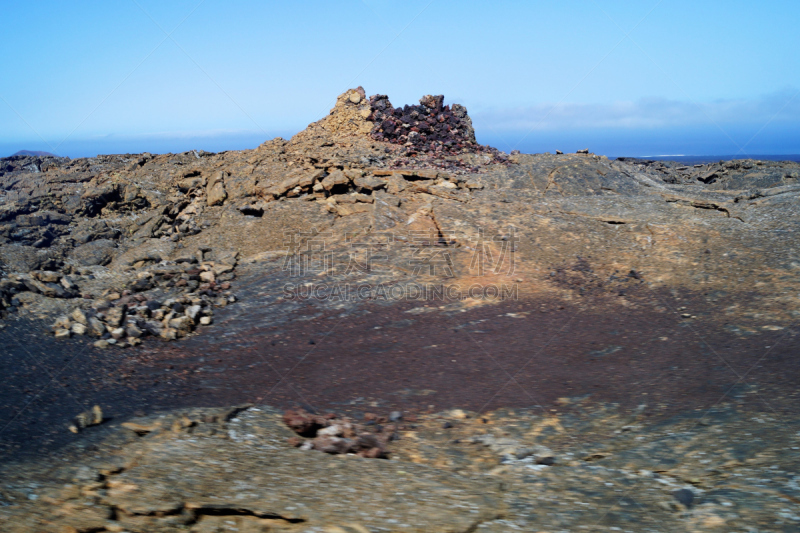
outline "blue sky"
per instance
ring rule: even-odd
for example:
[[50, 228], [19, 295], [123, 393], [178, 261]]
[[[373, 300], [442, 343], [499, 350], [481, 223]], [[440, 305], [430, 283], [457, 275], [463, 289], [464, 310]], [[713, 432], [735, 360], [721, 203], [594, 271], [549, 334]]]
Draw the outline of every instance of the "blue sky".
[[523, 1], [375, 0], [286, 2], [201, 0], [29, 1], [4, 0], [0, 50], [0, 157], [21, 149], [46, 150], [73, 157], [117, 152], [248, 149], [275, 135], [287, 137], [328, 113], [338, 93], [361, 84], [369, 94], [387, 93], [395, 106], [415, 102], [425, 93], [441, 94], [468, 107], [480, 140], [506, 150], [533, 152], [586, 148], [611, 155], [800, 153], [800, 3], [785, 1], [582, 0], [558, 2]]

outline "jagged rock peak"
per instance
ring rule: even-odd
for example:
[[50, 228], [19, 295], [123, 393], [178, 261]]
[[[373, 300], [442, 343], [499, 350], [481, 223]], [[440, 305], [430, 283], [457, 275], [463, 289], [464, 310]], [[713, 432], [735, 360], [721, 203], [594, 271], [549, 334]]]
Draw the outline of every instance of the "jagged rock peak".
[[440, 153], [455, 153], [465, 150], [481, 151], [485, 148], [477, 143], [472, 122], [465, 107], [458, 104], [444, 105], [444, 95], [426, 95], [421, 98], [418, 105], [408, 105], [394, 108], [387, 95], [376, 94], [368, 98], [362, 86], [342, 93], [328, 116], [312, 124], [294, 138], [294, 142], [316, 137], [325, 137], [333, 141], [338, 138], [355, 136], [400, 146], [415, 152]]
[[346, 91], [338, 96], [335, 106], [330, 111], [329, 115], [318, 121], [310, 124], [306, 129], [296, 135], [291, 141], [296, 142], [316, 137], [328, 137], [334, 140], [339, 137], [360, 136], [367, 137], [372, 130], [373, 124], [367, 120], [372, 113], [369, 102], [362, 87]]

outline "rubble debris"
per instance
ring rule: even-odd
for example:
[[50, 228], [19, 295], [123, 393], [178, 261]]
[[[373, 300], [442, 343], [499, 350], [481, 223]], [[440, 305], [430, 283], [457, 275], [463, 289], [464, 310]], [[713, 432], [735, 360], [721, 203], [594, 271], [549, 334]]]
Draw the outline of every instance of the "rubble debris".
[[352, 453], [367, 458], [388, 458], [389, 454], [387, 449], [390, 433], [397, 428], [387, 426], [388, 432], [374, 433], [369, 430], [375, 426], [353, 422], [350, 418], [332, 414], [323, 416], [310, 414], [302, 410], [289, 410], [284, 413], [283, 420], [286, 425], [299, 436], [288, 439], [291, 445], [306, 450], [316, 450], [335, 455]]
[[103, 421], [103, 412], [99, 405], [95, 405], [90, 409], [80, 413], [74, 418], [72, 423], [68, 427], [69, 430], [74, 433], [78, 433], [87, 427], [101, 424]]

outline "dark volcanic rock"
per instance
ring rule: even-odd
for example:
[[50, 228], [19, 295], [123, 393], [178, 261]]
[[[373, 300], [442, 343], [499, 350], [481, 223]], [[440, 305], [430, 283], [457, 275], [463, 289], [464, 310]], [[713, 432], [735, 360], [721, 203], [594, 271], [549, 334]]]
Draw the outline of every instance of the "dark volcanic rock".
[[420, 105], [394, 108], [386, 95], [375, 95], [369, 98], [372, 113], [369, 119], [375, 124], [371, 133], [372, 138], [379, 141], [403, 145], [422, 152], [434, 152], [457, 153], [464, 149], [476, 151], [483, 149], [476, 141], [474, 129], [466, 109], [458, 104], [443, 106], [444, 95], [435, 96], [427, 95], [420, 99]]
[[51, 270], [57, 267], [61, 262], [61, 254], [56, 250], [51, 250], [47, 249], [41, 250], [30, 246], [12, 245], [0, 246], [0, 267], [7, 272], [28, 272], [34, 270]]
[[99, 239], [78, 246], [72, 250], [69, 257], [74, 263], [81, 266], [106, 265], [111, 262], [114, 252], [117, 247], [116, 242], [106, 239]]

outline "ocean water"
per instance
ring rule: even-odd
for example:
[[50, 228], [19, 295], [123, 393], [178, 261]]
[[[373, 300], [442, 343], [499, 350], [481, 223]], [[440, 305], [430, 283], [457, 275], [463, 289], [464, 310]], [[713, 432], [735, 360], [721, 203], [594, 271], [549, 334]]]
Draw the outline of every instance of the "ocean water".
[[767, 160], [768, 161], [787, 161], [800, 162], [800, 154], [775, 155], [743, 154], [735, 155], [663, 155], [641, 156], [616, 156], [613, 158], [624, 157], [635, 157], [638, 159], [642, 159], [668, 161], [674, 161], [687, 164], [702, 164], [739, 159]]

